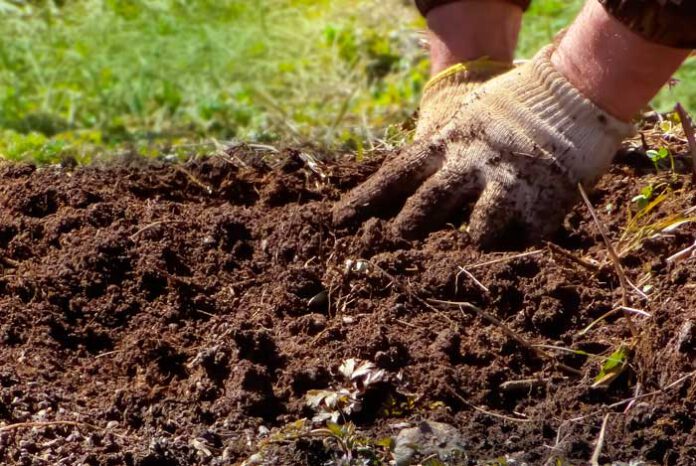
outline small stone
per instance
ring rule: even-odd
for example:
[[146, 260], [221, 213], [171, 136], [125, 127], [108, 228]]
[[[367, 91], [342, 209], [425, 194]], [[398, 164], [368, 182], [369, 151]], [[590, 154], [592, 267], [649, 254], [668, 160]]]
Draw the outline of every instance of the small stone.
[[114, 420], [110, 421], [109, 421], [106, 426], [106, 429], [111, 429], [116, 428], [119, 424], [119, 422]]
[[260, 465], [264, 463], [263, 455], [260, 453], [255, 453], [246, 460], [243, 464], [243, 466]]
[[417, 463], [422, 459], [435, 455], [443, 462], [447, 464], [462, 464], [466, 463], [466, 457], [463, 440], [458, 430], [450, 425], [432, 421], [424, 421], [416, 427], [401, 430], [397, 436], [395, 442], [394, 455], [397, 466], [409, 466]]
[[28, 440], [20, 440], [19, 445], [20, 449], [25, 450], [33, 450], [35, 445], [34, 441]]
[[684, 353], [688, 352], [696, 347], [696, 338], [694, 326], [692, 321], [685, 321], [682, 325], [679, 331], [678, 340], [678, 348], [679, 352]]
[[329, 301], [328, 293], [326, 291], [322, 291], [317, 294], [308, 301], [308, 308], [311, 310], [323, 310], [327, 308]]
[[83, 437], [80, 432], [76, 430], [72, 432], [65, 438], [66, 442], [75, 442], [80, 441], [84, 438]]

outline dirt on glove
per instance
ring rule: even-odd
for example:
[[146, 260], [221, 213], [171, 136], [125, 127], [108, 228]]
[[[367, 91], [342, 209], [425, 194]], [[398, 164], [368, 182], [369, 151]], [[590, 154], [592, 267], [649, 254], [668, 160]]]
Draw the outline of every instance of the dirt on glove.
[[[646, 237], [621, 258], [628, 277], [649, 295], [648, 301], [628, 289], [628, 304], [642, 312], [616, 312], [583, 332], [595, 320], [621, 305], [623, 290], [587, 206], [577, 205], [552, 243], [522, 252], [481, 252], [453, 225], [412, 243], [387, 236], [386, 220], [373, 219], [338, 231], [331, 226], [331, 206], [342, 194], [367, 178], [379, 166], [379, 158], [356, 164], [349, 155], [321, 164], [294, 150], [262, 155], [242, 146], [222, 156], [179, 164], [158, 163], [66, 169], [4, 164], [0, 171], [0, 464], [174, 465], [235, 465], [256, 454], [277, 429], [314, 414], [305, 403], [308, 390], [335, 387], [339, 365], [349, 357], [372, 362], [387, 375], [364, 394], [362, 410], [350, 417], [362, 437], [378, 440], [425, 419], [451, 424], [460, 430], [471, 465], [507, 457], [507, 464], [590, 464], [605, 416], [609, 412], [599, 454], [599, 462], [642, 460], [648, 464], [685, 465], [696, 462], [696, 261], [687, 257], [668, 263], [667, 258], [693, 244], [696, 226], [688, 223], [661, 234], [628, 226], [627, 212], [636, 209], [632, 199], [654, 178], [635, 153], [615, 164], [590, 198], [616, 246]], [[266, 446], [265, 464], [327, 464], [333, 455], [322, 442], [308, 437]], [[675, 175], [671, 194], [647, 216], [662, 219], [696, 204], [695, 187], [687, 175]], [[592, 387], [608, 356], [620, 349], [625, 368], [612, 382]], [[469, 302], [500, 321], [499, 325], [470, 308], [435, 301]], [[625, 316], [632, 316], [633, 336]]]

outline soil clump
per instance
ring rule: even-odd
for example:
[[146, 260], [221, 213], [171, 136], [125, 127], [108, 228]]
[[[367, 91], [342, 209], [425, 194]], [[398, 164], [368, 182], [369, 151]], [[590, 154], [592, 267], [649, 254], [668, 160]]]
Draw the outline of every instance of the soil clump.
[[[348, 358], [370, 361], [385, 372], [385, 379], [364, 395], [363, 409], [351, 418], [363, 437], [396, 437], [400, 429], [428, 420], [458, 427], [470, 464], [503, 457], [537, 466], [561, 457], [569, 464], [589, 464], [604, 416], [609, 413], [600, 462], [643, 460], [648, 464], [683, 465], [696, 463], [696, 297], [696, 263], [688, 258], [668, 263], [667, 258], [695, 243], [696, 225], [687, 223], [665, 232], [652, 231], [644, 218], [631, 224], [626, 216], [641, 188], [652, 181], [650, 170], [632, 161], [639, 156], [620, 158], [590, 197], [615, 244], [627, 246], [621, 256], [627, 276], [649, 296], [647, 301], [630, 289], [630, 304], [644, 313], [617, 312], [584, 331], [592, 322], [622, 304], [622, 291], [603, 241], [585, 206], [578, 204], [551, 245], [542, 245], [526, 251], [482, 252], [470, 244], [466, 234], [451, 225], [412, 243], [389, 237], [388, 220], [374, 219], [346, 231], [331, 228], [331, 207], [341, 194], [368, 177], [379, 166], [379, 159], [356, 164], [347, 157], [320, 164], [296, 149], [264, 156], [241, 146], [222, 156], [176, 164], [160, 163], [68, 169], [5, 164], [0, 166], [0, 358], [0, 460], [1, 464], [174, 465], [238, 464], [257, 452], [268, 432], [313, 414], [306, 404], [307, 391], [332, 387], [340, 364]], [[266, 464], [324, 464], [330, 457], [311, 439], [272, 447]], [[646, 216], [658, 220], [696, 205], [693, 182], [684, 174], [670, 179], [670, 196]], [[606, 356], [625, 347], [626, 369], [609, 384], [593, 387]], [[525, 346], [472, 308], [432, 301], [471, 302], [535, 347]], [[631, 314], [635, 336], [624, 317]]]

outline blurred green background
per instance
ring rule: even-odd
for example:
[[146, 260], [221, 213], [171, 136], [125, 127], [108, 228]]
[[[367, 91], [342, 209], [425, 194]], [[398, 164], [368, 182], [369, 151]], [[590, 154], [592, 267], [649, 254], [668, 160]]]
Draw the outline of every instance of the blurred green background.
[[[427, 77], [428, 64], [421, 43], [424, 24], [408, 0], [355, 1], [341, 0], [197, 0], [66, 0], [38, 1], [0, 0], [0, 157], [53, 163], [68, 155], [86, 163], [98, 156], [131, 153], [154, 156], [162, 153], [183, 154], [206, 142], [252, 141], [261, 143], [310, 144], [329, 149], [364, 151], [378, 145], [401, 143], [406, 136], [403, 127], [416, 107]], [[572, 19], [583, 1], [536, 0], [525, 18], [518, 56], [529, 57]], [[678, 99], [692, 110], [696, 108], [693, 86], [696, 64], [692, 61], [679, 72], [680, 85], [665, 91], [654, 102], [659, 110], [671, 109]]]

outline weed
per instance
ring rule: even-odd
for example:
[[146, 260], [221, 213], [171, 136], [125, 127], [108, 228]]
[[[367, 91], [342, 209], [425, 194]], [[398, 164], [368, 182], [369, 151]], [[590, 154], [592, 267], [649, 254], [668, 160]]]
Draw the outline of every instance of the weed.
[[381, 381], [384, 377], [384, 371], [376, 369], [373, 363], [354, 359], [348, 359], [342, 363], [338, 370], [344, 378], [336, 388], [309, 391], [307, 395], [307, 405], [314, 409], [317, 413], [313, 420], [316, 424], [329, 420], [335, 424], [342, 417], [348, 416], [355, 412], [360, 411], [362, 407], [361, 398], [371, 385]]
[[389, 452], [394, 442], [390, 439], [386, 439], [375, 441], [358, 435], [354, 424], [349, 422], [343, 425], [339, 425], [328, 421], [325, 428], [316, 429], [312, 431], [313, 434], [323, 437], [325, 446], [328, 450], [337, 452], [329, 466], [375, 466], [385, 464], [389, 464], [384, 451]]
[[647, 185], [641, 189], [640, 194], [631, 199], [631, 201], [637, 204], [639, 211], [645, 208], [653, 197], [654, 191], [654, 187], [651, 185]]
[[628, 365], [629, 351], [627, 347], [623, 345], [620, 345], [603, 363], [599, 373], [596, 377], [593, 387], [608, 385], [620, 375], [621, 375]]
[[352, 414], [359, 411], [362, 407], [361, 398], [373, 385], [383, 380], [385, 375], [384, 371], [376, 368], [372, 362], [348, 359], [339, 366], [339, 372], [342, 378], [336, 386], [330, 389], [309, 391], [306, 396], [307, 405], [315, 410], [316, 414], [312, 420], [301, 419], [277, 429], [267, 438], [258, 443], [258, 452], [243, 464], [250, 465], [262, 462], [267, 449], [272, 444], [293, 442], [302, 439], [321, 439], [325, 450], [332, 458], [326, 466], [376, 466], [389, 464], [393, 442], [392, 438], [378, 439], [370, 439], [360, 434], [354, 424], [346, 419]]
[[671, 153], [668, 148], [664, 147], [660, 147], [659, 150], [649, 150], [645, 153], [654, 165], [656, 172], [659, 172], [659, 164], [661, 160], [670, 159], [670, 164], [671, 170], [673, 173], [675, 168], [674, 159]]

